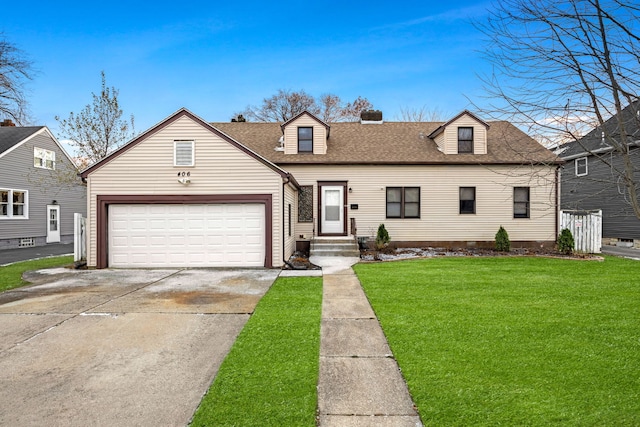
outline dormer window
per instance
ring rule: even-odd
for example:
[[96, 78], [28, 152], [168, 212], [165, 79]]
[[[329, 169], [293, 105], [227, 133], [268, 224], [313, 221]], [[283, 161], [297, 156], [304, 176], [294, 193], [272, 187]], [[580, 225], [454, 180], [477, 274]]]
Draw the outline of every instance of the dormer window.
[[458, 127], [458, 153], [473, 153], [473, 127]]
[[313, 127], [298, 127], [298, 153], [313, 153]]

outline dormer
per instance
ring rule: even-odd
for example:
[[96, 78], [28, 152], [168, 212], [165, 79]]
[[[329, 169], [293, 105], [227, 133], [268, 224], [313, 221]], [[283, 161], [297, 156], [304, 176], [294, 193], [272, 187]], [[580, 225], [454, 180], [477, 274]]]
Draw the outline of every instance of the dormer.
[[489, 125], [467, 110], [465, 110], [452, 119], [440, 126], [428, 136], [437, 144], [439, 150], [446, 154], [487, 154], [487, 132]]
[[284, 149], [284, 154], [319, 155], [326, 154], [327, 148], [327, 141], [330, 131], [330, 126], [307, 111], [304, 111], [282, 124], [281, 127], [283, 133]]

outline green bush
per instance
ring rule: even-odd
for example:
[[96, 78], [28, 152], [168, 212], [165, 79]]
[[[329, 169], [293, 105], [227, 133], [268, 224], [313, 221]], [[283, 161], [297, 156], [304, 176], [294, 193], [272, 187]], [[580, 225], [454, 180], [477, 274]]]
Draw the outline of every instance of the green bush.
[[502, 252], [510, 252], [510, 240], [507, 232], [501, 225], [498, 231], [495, 236], [495, 250]]
[[387, 246], [390, 240], [390, 237], [384, 225], [385, 224], [380, 224], [377, 231], [376, 242], [376, 247], [378, 250], [382, 249]]
[[574, 239], [572, 234], [570, 230], [565, 228], [561, 232], [558, 238], [557, 243], [557, 247], [559, 252], [566, 254], [571, 254], [574, 249]]

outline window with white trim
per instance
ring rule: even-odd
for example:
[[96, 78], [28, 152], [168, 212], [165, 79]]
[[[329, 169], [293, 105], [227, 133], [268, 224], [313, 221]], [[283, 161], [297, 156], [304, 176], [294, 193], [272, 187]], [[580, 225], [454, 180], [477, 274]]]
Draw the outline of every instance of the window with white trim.
[[194, 148], [195, 142], [192, 140], [174, 140], [174, 166], [194, 166]]
[[5, 189], [0, 189], [0, 219], [15, 218], [20, 219], [24, 219], [28, 218], [28, 192], [23, 190]]
[[40, 168], [55, 170], [55, 153], [56, 152], [36, 147], [34, 147], [34, 166]]
[[587, 157], [583, 157], [575, 160], [575, 175], [578, 176], [583, 176], [588, 174], [588, 159]]

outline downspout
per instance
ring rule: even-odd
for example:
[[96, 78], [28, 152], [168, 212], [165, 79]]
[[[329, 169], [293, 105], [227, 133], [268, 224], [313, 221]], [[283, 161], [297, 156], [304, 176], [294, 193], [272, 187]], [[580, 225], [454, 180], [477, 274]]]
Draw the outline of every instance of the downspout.
[[283, 179], [282, 190], [282, 210], [281, 208], [282, 216], [282, 248], [283, 264], [288, 265], [288, 260], [285, 259], [286, 245], [285, 220], [286, 222], [285, 215], [285, 207], [286, 203], [285, 198], [285, 186], [291, 181], [287, 175], [286, 179]]
[[[288, 259], [285, 259], [286, 247], [286, 237], [287, 233], [285, 233], [285, 227], [288, 222], [288, 210], [286, 209], [285, 190], [286, 186], [291, 182], [291, 177], [288, 173], [286, 177], [287, 178], [283, 179], [282, 190], [282, 248], [283, 264], [287, 265], [291, 268], [293, 268]], [[288, 231], [291, 232], [291, 230]]]
[[555, 179], [556, 203], [555, 227], [555, 240], [559, 236], [560, 230], [559, 230], [560, 206], [560, 192], [561, 188], [560, 187], [561, 169], [562, 165], [558, 165], [557, 167]]

